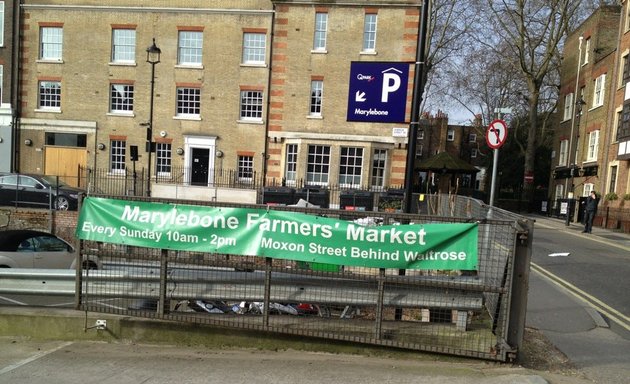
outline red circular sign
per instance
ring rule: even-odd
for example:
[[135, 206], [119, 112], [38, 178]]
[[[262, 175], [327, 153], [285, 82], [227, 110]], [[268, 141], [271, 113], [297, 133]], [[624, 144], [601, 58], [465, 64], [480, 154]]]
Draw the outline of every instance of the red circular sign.
[[492, 149], [497, 149], [501, 147], [505, 142], [507, 138], [507, 126], [504, 120], [494, 120], [489, 126], [486, 132], [486, 142], [488, 146]]

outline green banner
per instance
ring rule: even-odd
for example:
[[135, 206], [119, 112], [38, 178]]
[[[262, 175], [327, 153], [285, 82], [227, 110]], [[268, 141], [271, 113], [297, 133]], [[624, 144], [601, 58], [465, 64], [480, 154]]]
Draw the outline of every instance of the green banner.
[[316, 263], [377, 268], [454, 270], [478, 270], [478, 228], [476, 223], [444, 223], [374, 226], [365, 226], [352, 222], [300, 213], [252, 208], [230, 208], [143, 202], [89, 197], [84, 200], [80, 214], [76, 234], [79, 239], [154, 248], [276, 258]]

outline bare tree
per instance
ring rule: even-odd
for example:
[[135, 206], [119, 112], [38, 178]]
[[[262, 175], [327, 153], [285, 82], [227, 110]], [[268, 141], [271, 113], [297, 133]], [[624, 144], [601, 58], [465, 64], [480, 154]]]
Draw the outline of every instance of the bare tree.
[[560, 53], [564, 39], [579, 17], [581, 1], [567, 0], [485, 0], [477, 5], [489, 15], [489, 20], [485, 27], [486, 34], [479, 36], [478, 43], [485, 47], [487, 52], [501, 57], [509, 69], [519, 74], [524, 86], [521, 93], [527, 105], [527, 142], [525, 150], [525, 164], [524, 171], [526, 175], [533, 175], [535, 163], [535, 155], [541, 134], [541, 118], [547, 117], [555, 107], [553, 100], [554, 91], [550, 80], [556, 80], [560, 61]]
[[450, 101], [447, 96], [453, 80], [450, 74], [453, 66], [457, 65], [458, 59], [470, 40], [470, 34], [474, 29], [474, 19], [479, 16], [462, 2], [447, 0], [431, 0], [430, 5], [430, 19], [427, 32], [429, 44], [427, 44], [426, 60], [426, 80], [424, 92], [428, 96], [423, 99], [421, 111], [429, 111], [433, 109], [449, 109]]

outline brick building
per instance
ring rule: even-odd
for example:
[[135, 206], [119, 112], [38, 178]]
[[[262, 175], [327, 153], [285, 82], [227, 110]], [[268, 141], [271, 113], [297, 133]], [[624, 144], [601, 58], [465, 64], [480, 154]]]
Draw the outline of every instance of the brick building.
[[550, 190], [554, 199], [587, 197], [592, 190], [605, 193], [605, 181], [608, 171], [608, 151], [611, 141], [610, 131], [614, 125], [607, 119], [612, 106], [610, 97], [615, 74], [617, 47], [615, 43], [620, 19], [620, 6], [602, 6], [569, 35], [565, 43], [560, 87], [559, 120], [554, 138], [554, 157], [552, 161], [553, 170]]
[[602, 194], [615, 194], [619, 199], [610, 201], [611, 205], [619, 207], [625, 204], [626, 208], [630, 199], [630, 1], [624, 0], [621, 2], [621, 11], [619, 25], [616, 36], [611, 37], [617, 44], [616, 57], [614, 69], [614, 75], [612, 80], [611, 105], [608, 116], [608, 120], [610, 127], [608, 134], [605, 138], [606, 142], [604, 158], [607, 162], [607, 168], [603, 179]]
[[[480, 172], [475, 174], [465, 173], [455, 175], [458, 180], [459, 192], [475, 190], [485, 191], [486, 165], [484, 159], [484, 154], [480, 151], [487, 150], [485, 142], [485, 132], [481, 125], [481, 119], [479, 115], [472, 125], [450, 125], [448, 116], [439, 110], [435, 115], [425, 114], [421, 120], [416, 151], [415, 166], [418, 171], [419, 178], [423, 180], [423, 187], [426, 191], [426, 181], [434, 185], [436, 184], [435, 177], [441, 175], [419, 170], [419, 166], [423, 161], [431, 158], [442, 152], [447, 152], [454, 158], [460, 159], [477, 168]], [[452, 178], [452, 183], [456, 180]]]
[[[406, 154], [406, 138], [392, 133], [408, 126], [411, 95], [409, 90], [404, 123], [348, 122], [346, 118], [350, 64], [354, 61], [377, 62], [408, 62], [411, 70], [415, 58], [420, 0], [390, 0], [377, 3], [361, 0], [338, 3], [323, 1], [266, 1], [262, 0], [204, 1], [179, 0], [162, 7], [151, 1], [40, 0], [22, 3], [20, 109], [19, 171], [63, 175], [70, 184], [76, 179], [78, 166], [107, 170], [106, 177], [115, 177], [136, 168], [146, 170], [150, 156], [147, 147], [153, 143], [151, 180], [166, 184], [177, 181], [191, 187], [210, 185], [214, 174], [230, 169], [238, 182], [249, 182], [257, 175], [266, 175], [268, 184], [293, 183], [383, 187], [403, 184]], [[153, 66], [147, 62], [147, 49], [154, 41], [161, 51], [160, 62]], [[132, 161], [136, 147], [139, 157]]]

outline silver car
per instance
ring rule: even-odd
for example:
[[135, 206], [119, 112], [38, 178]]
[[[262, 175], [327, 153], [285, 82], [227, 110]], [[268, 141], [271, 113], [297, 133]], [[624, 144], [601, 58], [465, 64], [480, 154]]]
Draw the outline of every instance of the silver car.
[[[58, 237], [52, 234], [43, 231], [31, 230], [8, 230], [4, 231], [0, 231], [0, 268], [25, 268], [48, 269], [61, 269], [76, 268], [77, 252], [74, 247]], [[83, 269], [100, 269], [101, 266], [98, 258], [94, 256], [86, 257], [84, 255], [82, 263]]]

